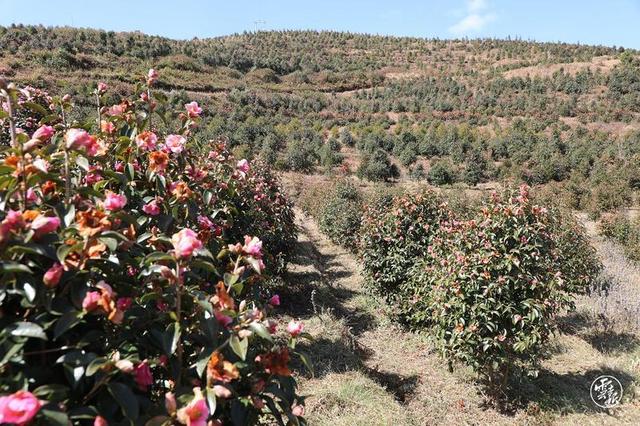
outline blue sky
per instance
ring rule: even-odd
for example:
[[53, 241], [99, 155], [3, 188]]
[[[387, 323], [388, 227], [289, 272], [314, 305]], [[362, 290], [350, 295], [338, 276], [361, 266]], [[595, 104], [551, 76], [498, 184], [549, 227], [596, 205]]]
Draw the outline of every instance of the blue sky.
[[113, 30], [137, 30], [178, 39], [201, 38], [259, 29], [321, 29], [396, 35], [448, 38], [465, 36], [472, 37], [517, 37], [542, 41], [558, 41], [611, 45], [640, 48], [640, 0], [361, 0], [234, 0], [228, 1], [180, 0], [176, 1], [160, 0], [0, 0], [0, 26], [15, 23], [89, 27]]

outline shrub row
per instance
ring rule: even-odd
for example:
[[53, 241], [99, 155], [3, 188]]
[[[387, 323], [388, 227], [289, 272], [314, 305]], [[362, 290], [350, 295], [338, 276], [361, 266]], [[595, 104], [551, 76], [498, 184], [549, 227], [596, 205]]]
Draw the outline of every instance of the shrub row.
[[[453, 208], [438, 195], [429, 191], [368, 198], [362, 211], [330, 209], [332, 215], [319, 215], [319, 221], [339, 223], [338, 214], [361, 215], [361, 227], [324, 230], [338, 236], [336, 240], [343, 244], [348, 239], [357, 239], [367, 288], [386, 303], [392, 317], [411, 329], [428, 333], [441, 353], [450, 363], [460, 362], [471, 367], [487, 381], [495, 395], [502, 389], [510, 373], [517, 367], [534, 372], [550, 335], [556, 327], [555, 317], [564, 310], [573, 308], [575, 295], [587, 293], [595, 284], [602, 267], [581, 226], [568, 214], [554, 207], [543, 207], [530, 196], [528, 187], [524, 184], [519, 190], [494, 193], [483, 204]], [[343, 199], [336, 191], [327, 191], [328, 205]]]
[[621, 212], [613, 215], [607, 215], [603, 217], [600, 223], [600, 231], [602, 235], [613, 240], [622, 245], [626, 256], [635, 261], [640, 261], [640, 227], [637, 221], [631, 220]]
[[[69, 97], [47, 97], [48, 106], [28, 101], [30, 93], [0, 80], [0, 124], [10, 145], [0, 151], [0, 423], [75, 424], [254, 424], [266, 421], [303, 423], [302, 404], [289, 366], [302, 328], [294, 322], [285, 334], [276, 331], [276, 323], [268, 317], [280, 300], [265, 293], [260, 283], [278, 258], [285, 258], [296, 236], [291, 206], [267, 170], [233, 158], [223, 140], [199, 147], [192, 138], [203, 112], [195, 101], [179, 111], [169, 109], [162, 94], [153, 90], [158, 77], [152, 69], [133, 97], [109, 106], [100, 105], [109, 87], [100, 83], [94, 93], [100, 116], [71, 122], [73, 100]], [[39, 114], [34, 126], [22, 127], [30, 110]], [[161, 135], [158, 126], [174, 130]]]

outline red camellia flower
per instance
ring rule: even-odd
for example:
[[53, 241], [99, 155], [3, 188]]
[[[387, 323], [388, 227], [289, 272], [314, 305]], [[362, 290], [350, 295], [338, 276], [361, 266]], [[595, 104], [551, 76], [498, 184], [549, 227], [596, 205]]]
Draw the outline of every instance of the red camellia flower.
[[147, 360], [144, 360], [135, 367], [133, 372], [136, 383], [141, 390], [146, 391], [153, 383], [153, 377]]

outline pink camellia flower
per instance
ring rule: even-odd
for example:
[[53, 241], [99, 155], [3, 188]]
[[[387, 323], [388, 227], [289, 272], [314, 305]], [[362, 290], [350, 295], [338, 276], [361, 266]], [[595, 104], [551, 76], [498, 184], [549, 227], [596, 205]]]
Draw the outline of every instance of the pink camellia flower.
[[95, 156], [101, 150], [101, 145], [96, 138], [92, 136], [84, 130], [80, 129], [71, 129], [67, 131], [65, 137], [66, 145], [67, 149], [72, 149], [76, 150], [84, 148], [88, 156]]
[[292, 414], [296, 416], [303, 416], [304, 414], [304, 406], [300, 405], [295, 405], [297, 406], [292, 407]]
[[101, 131], [108, 134], [112, 134], [116, 129], [115, 125], [111, 122], [110, 121], [102, 120], [101, 123]]
[[132, 303], [132, 298], [128, 297], [121, 297], [117, 299], [116, 305], [118, 310], [125, 311], [129, 309], [131, 307]]
[[156, 70], [152, 68], [153, 69], [149, 69], [147, 76], [147, 84], [150, 85], [157, 81], [158, 77], [159, 76], [157, 71]]
[[190, 257], [193, 253], [193, 252], [202, 248], [203, 244], [197, 237], [197, 233], [190, 229], [183, 229], [177, 233], [173, 234], [171, 241], [174, 247], [176, 256], [180, 258]]
[[226, 399], [230, 398], [233, 394], [232, 393], [226, 386], [222, 385], [214, 385], [213, 388], [215, 395], [219, 398]]
[[302, 333], [304, 329], [304, 324], [300, 321], [291, 320], [288, 324], [287, 327], [287, 331], [289, 332], [292, 337], [296, 337]]
[[110, 116], [118, 116], [123, 114], [126, 110], [126, 106], [121, 104], [117, 104], [112, 106], [107, 109], [106, 114]]
[[49, 140], [53, 135], [54, 131], [53, 127], [47, 125], [43, 125], [35, 131], [32, 137], [33, 139], [37, 139], [41, 141], [41, 142], [45, 142]]
[[143, 212], [149, 215], [154, 216], [159, 215], [161, 210], [159, 205], [158, 207], [158, 205], [157, 200], [153, 200], [143, 206], [142, 208]]
[[91, 135], [83, 129], [74, 129], [67, 130], [65, 137], [66, 145], [67, 149], [79, 149], [87, 146], [91, 144]]
[[250, 166], [249, 163], [246, 159], [241, 159], [243, 160], [238, 161], [236, 167], [239, 172], [246, 174], [250, 170]]
[[173, 153], [177, 154], [182, 152], [184, 148], [184, 144], [186, 143], [186, 139], [182, 136], [173, 134], [167, 136], [165, 142], [165, 146]]
[[125, 360], [120, 360], [116, 361], [115, 365], [118, 369], [124, 373], [133, 373], [134, 369], [134, 365], [133, 364], [130, 360], [124, 359]]
[[37, 193], [32, 189], [34, 188], [28, 188], [26, 196], [26, 200], [30, 203], [40, 204], [41, 200]]
[[107, 91], [108, 87], [108, 85], [107, 84], [103, 82], [99, 82], [97, 86], [97, 89], [99, 93], [103, 93]]
[[83, 309], [88, 312], [91, 312], [98, 309], [101, 298], [101, 293], [97, 291], [90, 291], [86, 293], [86, 294], [83, 300], [82, 305]]
[[108, 426], [108, 422], [107, 421], [104, 417], [100, 416], [98, 416], [94, 419], [94, 423], [93, 426]]
[[142, 391], [146, 391], [153, 383], [153, 377], [147, 360], [145, 360], [138, 364], [134, 369], [134, 378], [138, 386]]
[[270, 334], [275, 334], [277, 330], [277, 322], [273, 320], [269, 319], [267, 320], [266, 320], [264, 324], [266, 328]]
[[25, 425], [33, 419], [43, 405], [41, 401], [38, 399], [30, 392], [21, 390], [6, 396], [0, 397], [0, 424], [10, 424]]
[[92, 185], [103, 180], [103, 178], [98, 168], [92, 166], [89, 171], [85, 177], [85, 181], [87, 185]]
[[200, 116], [202, 112], [202, 108], [200, 107], [199, 106], [197, 102], [193, 101], [192, 102], [185, 104], [185, 108], [189, 117], [191, 118], [195, 118]]
[[50, 217], [41, 214], [35, 218], [31, 224], [31, 229], [34, 230], [36, 236], [38, 236], [55, 231], [59, 227], [60, 223], [60, 219], [54, 216]]
[[43, 282], [47, 287], [51, 288], [57, 286], [61, 278], [64, 271], [63, 266], [59, 263], [56, 262], [46, 271], [43, 277]]
[[270, 298], [268, 303], [273, 306], [279, 306], [280, 304], [280, 298], [278, 294], [274, 295]]
[[195, 387], [193, 390], [194, 394], [194, 398], [190, 401], [188, 405], [182, 408], [177, 411], [177, 420], [182, 424], [189, 426], [206, 426], [209, 415], [209, 410], [203, 395], [199, 387]]
[[232, 318], [228, 316], [223, 314], [222, 312], [216, 310], [215, 312], [214, 310], [214, 315], [216, 319], [220, 326], [226, 328], [233, 322]]
[[200, 228], [208, 230], [213, 228], [214, 224], [207, 216], [199, 215], [197, 218], [198, 224]]
[[117, 194], [111, 191], [107, 191], [106, 194], [105, 199], [102, 204], [104, 209], [111, 211], [116, 211], [122, 209], [126, 204], [127, 200], [126, 196], [121, 194]]
[[239, 243], [235, 243], [237, 244], [228, 244], [228, 250], [233, 254], [240, 254], [242, 251], [242, 245]]
[[116, 161], [114, 164], [114, 169], [116, 172], [123, 173], [124, 171], [124, 163], [121, 161]]
[[135, 142], [138, 147], [139, 148], [147, 150], [152, 150], [156, 149], [157, 141], [158, 139], [154, 132], [149, 131], [145, 131], [136, 136]]
[[262, 241], [255, 237], [245, 236], [245, 241], [242, 250], [245, 254], [252, 256], [256, 258], [262, 258]]

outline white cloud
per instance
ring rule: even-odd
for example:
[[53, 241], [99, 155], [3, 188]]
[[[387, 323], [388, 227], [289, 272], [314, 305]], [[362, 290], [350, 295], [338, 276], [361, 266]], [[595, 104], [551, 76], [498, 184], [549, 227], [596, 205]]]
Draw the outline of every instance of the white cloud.
[[490, 10], [488, 0], [466, 0], [466, 13], [460, 20], [449, 28], [450, 32], [457, 35], [464, 35], [468, 33], [477, 32], [485, 28], [488, 24], [496, 19], [496, 15]]

